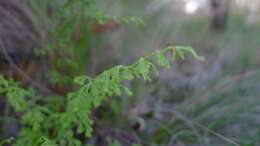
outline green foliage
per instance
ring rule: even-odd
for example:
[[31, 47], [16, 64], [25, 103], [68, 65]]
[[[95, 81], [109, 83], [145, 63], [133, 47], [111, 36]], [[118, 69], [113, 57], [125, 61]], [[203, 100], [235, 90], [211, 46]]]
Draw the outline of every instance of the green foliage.
[[[104, 25], [109, 22], [114, 22], [120, 24], [128, 24], [145, 25], [140, 18], [129, 16], [131, 17], [111, 16], [105, 13], [97, 8], [97, 2], [92, 0], [55, 0], [53, 1], [48, 1], [49, 5], [54, 9], [50, 18], [48, 18], [50, 25], [48, 29], [50, 35], [53, 41], [46, 41], [47, 42], [43, 49], [39, 50], [47, 50], [50, 54], [55, 52], [59, 55], [66, 56], [65, 58], [59, 58], [58, 62], [53, 62], [53, 71], [47, 75], [53, 79], [54, 83], [58, 83], [63, 82], [63, 78], [71, 78], [79, 75], [84, 74], [87, 69], [86, 62], [90, 62], [91, 58], [91, 52], [95, 51], [96, 52], [98, 48], [93, 48], [93, 46], [96, 46], [96, 35], [93, 31], [93, 26]], [[66, 76], [64, 76], [64, 68], [66, 68]], [[71, 80], [66, 80], [69, 85], [71, 82]], [[47, 40], [50, 38], [45, 38]]]
[[[203, 60], [203, 58], [197, 55], [195, 51], [189, 47], [169, 47], [162, 50], [158, 50], [150, 55], [140, 59], [128, 66], [120, 65], [104, 71], [93, 78], [85, 76], [81, 76], [74, 78], [74, 82], [78, 88], [68, 93], [62, 97], [54, 95], [44, 96], [37, 94], [35, 90], [31, 89], [24, 89], [16, 82], [12, 80], [8, 80], [0, 75], [0, 94], [6, 97], [8, 104], [12, 107], [14, 111], [18, 113], [21, 120], [22, 128], [15, 142], [14, 146], [82, 146], [83, 142], [78, 139], [74, 134], [84, 134], [86, 138], [91, 138], [93, 131], [93, 124], [92, 111], [100, 106], [104, 100], [111, 96], [126, 94], [130, 96], [132, 93], [128, 87], [123, 84], [123, 81], [130, 81], [136, 79], [142, 79], [146, 81], [151, 81], [151, 73], [159, 74], [151, 59], [156, 58], [157, 65], [170, 69], [170, 64], [166, 56], [167, 52], [171, 53], [173, 62], [178, 57], [184, 58], [185, 53], [191, 53], [197, 60]], [[45, 51], [36, 54], [46, 54], [55, 52], [62, 53], [65, 57], [53, 62], [53, 67], [49, 69], [49, 77], [53, 79], [54, 84], [65, 83], [71, 83], [73, 77], [85, 73], [86, 65], [86, 48], [91, 45], [91, 40], [93, 36], [91, 32], [91, 25], [93, 21], [102, 24], [108, 21], [114, 21], [118, 23], [132, 23], [144, 25], [140, 18], [132, 17], [127, 17], [109, 16], [97, 9], [95, 1], [91, 0], [56, 0], [52, 1], [47, 1], [55, 8], [52, 15], [49, 19], [50, 23], [48, 30], [53, 41], [48, 41], [49, 38], [46, 38], [46, 43], [43, 49]], [[73, 36], [78, 33], [82, 34], [77, 41], [72, 40]], [[115, 142], [110, 145], [117, 146], [121, 144]], [[61, 75], [66, 73], [66, 77]]]
[[50, 55], [53, 63], [46, 74], [46, 78], [54, 85], [69, 85], [73, 82], [72, 78], [83, 74], [87, 71], [91, 70], [91, 65], [86, 65], [86, 61], [91, 64], [94, 59], [92, 57], [94, 52], [103, 51], [98, 48], [96, 43], [98, 36], [95, 31], [95, 27], [98, 27], [110, 22], [117, 24], [131, 24], [144, 26], [143, 22], [140, 18], [131, 16], [118, 16], [108, 15], [97, 7], [98, 1], [90, 0], [25, 0], [38, 17], [42, 21], [43, 29], [47, 31], [44, 32], [43, 41], [44, 43], [42, 48], [33, 49], [36, 56], [46, 55]]
[[0, 146], [3, 146], [5, 144], [11, 144], [14, 139], [13, 137], [6, 139], [2, 141], [0, 141]]
[[[154, 64], [150, 60], [156, 56], [158, 64], [168, 68], [171, 66], [164, 54], [170, 50], [172, 53], [182, 51], [183, 55], [187, 53], [192, 52], [189, 48], [185, 49], [185, 47], [169, 47], [159, 51], [159, 50], [147, 57], [141, 58], [131, 65], [127, 66], [121, 65], [106, 70], [94, 78], [92, 78], [85, 76], [75, 77], [74, 82], [80, 86], [76, 91], [68, 93], [65, 99], [65, 103], [60, 107], [65, 109], [61, 111], [56, 108], [48, 108], [53, 103], [47, 100], [43, 104], [39, 104], [45, 97], [36, 98], [35, 92], [31, 90], [26, 90], [19, 87], [18, 83], [11, 80], [6, 80], [2, 75], [0, 78], [0, 87], [1, 94], [6, 96], [11, 107], [17, 112], [22, 112], [22, 121], [23, 127], [17, 140], [15, 145], [20, 146], [20, 145], [33, 146], [37, 145], [46, 146], [56, 145], [81, 146], [81, 143], [74, 135], [73, 127], [77, 127], [76, 133], [83, 134], [87, 137], [91, 137], [93, 130], [93, 124], [94, 122], [91, 117], [91, 111], [96, 108], [98, 108], [107, 97], [117, 95], [121, 95], [124, 93], [131, 95], [131, 91], [126, 86], [122, 84], [122, 81], [142, 78], [147, 81], [151, 80], [150, 76], [152, 71], [158, 73]], [[195, 52], [191, 54], [197, 59], [201, 59]], [[55, 99], [55, 96], [51, 97]]]
[[[18, 112], [20, 112], [24, 111], [28, 108], [28, 104], [25, 100], [24, 98], [27, 94], [28, 95], [31, 93], [23, 89], [19, 88], [18, 83], [16, 83], [12, 80], [8, 81], [2, 76], [0, 76], [0, 91], [1, 93], [5, 93], [9, 104]], [[23, 98], [21, 98], [22, 96]]]
[[[158, 51], [156, 51], [157, 56], [158, 64], [168, 69], [170, 69], [170, 65], [168, 61], [162, 52]], [[174, 58], [174, 57], [175, 56], [171, 57]]]

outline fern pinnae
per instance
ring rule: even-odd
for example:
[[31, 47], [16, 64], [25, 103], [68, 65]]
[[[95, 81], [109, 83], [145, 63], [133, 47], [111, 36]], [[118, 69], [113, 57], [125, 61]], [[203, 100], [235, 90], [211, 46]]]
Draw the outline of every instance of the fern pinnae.
[[[24, 129], [29, 130], [30, 132], [23, 132], [17, 141], [17, 145], [22, 144], [28, 140], [28, 138], [31, 139], [31, 143], [37, 143], [33, 139], [37, 137], [45, 136], [42, 146], [50, 146], [50, 144], [59, 144], [66, 145], [70, 144], [75, 145], [80, 145], [79, 141], [73, 136], [72, 128], [77, 127], [77, 133], [82, 133], [87, 137], [91, 137], [93, 130], [93, 121], [91, 117], [91, 111], [101, 105], [103, 100], [110, 96], [119, 95], [125, 92], [128, 96], [133, 94], [127, 87], [123, 85], [122, 81], [128, 80], [130, 81], [138, 78], [142, 78], [146, 81], [151, 81], [150, 75], [153, 70], [155, 74], [159, 74], [154, 64], [150, 60], [156, 58], [157, 65], [167, 68], [171, 66], [165, 55], [168, 51], [172, 53], [173, 62], [177, 57], [181, 57], [179, 51], [183, 54], [190, 53], [198, 60], [202, 62], [203, 58], [197, 55], [195, 51], [191, 48], [179, 47], [169, 47], [164, 49], [153, 52], [151, 55], [141, 58], [131, 65], [128, 66], [120, 65], [110, 69], [106, 70], [97, 76], [93, 78], [85, 76], [76, 77], [74, 80], [75, 84], [79, 85], [79, 89], [73, 92], [68, 93], [65, 102], [65, 109], [63, 112], [57, 111], [43, 111], [47, 108], [48, 102], [42, 107], [47, 107], [42, 109], [38, 108], [33, 108], [24, 97], [27, 96], [34, 96], [32, 93], [19, 87], [15, 82], [6, 80], [4, 77], [0, 76], [0, 88], [1, 94], [7, 95], [9, 104], [18, 112], [22, 111], [24, 113], [22, 117], [24, 126]], [[45, 132], [51, 129], [55, 129], [56, 133], [54, 136], [46, 137], [47, 133]], [[42, 119], [47, 119], [47, 121], [56, 121], [53, 123], [48, 123], [50, 129], [45, 129], [44, 124], [45, 120]], [[30, 144], [27, 146], [34, 146]], [[39, 105], [33, 105], [37, 107]]]

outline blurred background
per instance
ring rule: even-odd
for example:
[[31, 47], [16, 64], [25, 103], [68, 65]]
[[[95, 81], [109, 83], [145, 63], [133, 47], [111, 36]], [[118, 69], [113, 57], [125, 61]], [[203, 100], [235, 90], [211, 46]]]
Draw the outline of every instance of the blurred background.
[[[109, 35], [110, 37], [104, 39], [110, 44], [114, 44], [115, 49], [119, 48], [116, 56], [120, 62], [127, 62], [133, 60], [130, 56], [137, 57], [145, 52], [164, 47], [168, 45], [186, 45], [191, 46], [207, 59], [204, 63], [199, 63], [192, 60], [181, 61], [173, 64], [173, 71], [162, 71], [160, 76], [155, 84], [147, 84], [136, 87], [138, 85], [133, 85], [136, 99], [134, 107], [130, 107], [134, 115], [143, 118], [146, 127], [141, 133], [145, 135], [141, 138], [151, 145], [159, 144], [164, 145], [232, 145], [218, 135], [216, 133], [233, 140], [242, 145], [259, 145], [260, 139], [259, 115], [259, 86], [258, 77], [260, 43], [259, 36], [259, 0], [159, 0], [145, 0], [141, 1], [135, 0], [118, 3], [114, 3], [109, 0], [107, 4], [101, 5], [102, 9], [112, 14], [119, 15], [134, 15], [142, 18], [145, 23], [145, 28], [131, 28], [127, 27], [121, 28]], [[144, 115], [148, 113], [154, 115], [148, 118]], [[199, 123], [206, 127], [200, 127], [195, 123]], [[124, 104], [124, 105], [129, 103], [127, 98]]]
[[[116, 0], [96, 1], [97, 8], [108, 15], [117, 17], [126, 16], [134, 16], [140, 18], [145, 23], [141, 25], [123, 24], [113, 21], [107, 21], [101, 24], [91, 21], [85, 21], [81, 17], [65, 16], [63, 21], [68, 20], [77, 22], [71, 31], [61, 26], [57, 29], [58, 22], [52, 12], [63, 0], [48, 1], [36, 0], [11, 0], [9, 5], [7, 1], [0, 1], [0, 33], [1, 43], [7, 48], [2, 52], [1, 67], [1, 72], [22, 81], [24, 86], [33, 85], [43, 92], [50, 90], [58, 95], [62, 95], [73, 89], [70, 85], [72, 77], [86, 74], [90, 76], [94, 76], [106, 69], [119, 64], [127, 65], [139, 58], [146, 55], [155, 50], [169, 46], [190, 46], [207, 59], [203, 63], [196, 61], [191, 57], [172, 63], [173, 70], [161, 70], [158, 77], [154, 77], [152, 83], [137, 81], [127, 83], [134, 94], [130, 97], [113, 97], [95, 112], [97, 118], [108, 126], [101, 132], [97, 132], [93, 141], [99, 141], [101, 137], [112, 137], [120, 142], [123, 146], [128, 144], [133, 139], [142, 145], [153, 146], [248, 146], [260, 146], [260, 56], [260, 0]], [[19, 121], [8, 122], [2, 119], [0, 137], [6, 137], [15, 135], [19, 128]], [[26, 75], [16, 75], [4, 54], [9, 54], [14, 62], [19, 62], [18, 66]], [[4, 101], [1, 101], [1, 115], [12, 114]], [[12, 9], [13, 13], [6, 14], [8, 4]], [[63, 37], [61, 42], [54, 39]], [[77, 13], [83, 13], [80, 8]], [[23, 77], [29, 75], [30, 79]]]

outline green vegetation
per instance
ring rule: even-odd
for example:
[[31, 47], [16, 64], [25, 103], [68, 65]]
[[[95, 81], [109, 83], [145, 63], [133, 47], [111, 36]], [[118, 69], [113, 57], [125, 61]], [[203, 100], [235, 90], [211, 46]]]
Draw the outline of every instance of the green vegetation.
[[[21, 118], [24, 126], [21, 130], [19, 137], [16, 141], [15, 145], [19, 146], [22, 145], [32, 146], [39, 145], [44, 146], [63, 145], [78, 146], [82, 145], [81, 141], [74, 137], [73, 127], [77, 127], [77, 133], [79, 134], [83, 133], [87, 137], [91, 137], [93, 121], [91, 118], [91, 111], [94, 109], [99, 107], [104, 99], [109, 96], [120, 95], [125, 92], [128, 96], [132, 94], [130, 90], [125, 86], [121, 84], [122, 81], [127, 80], [132, 80], [136, 78], [142, 78], [147, 81], [151, 80], [149, 76], [150, 72], [154, 70], [157, 74], [158, 72], [153, 64], [146, 59], [154, 56], [154, 53], [144, 58], [140, 59], [132, 65], [126, 66], [120, 65], [105, 71], [93, 79], [86, 76], [76, 77], [73, 81], [80, 86], [78, 90], [73, 92], [68, 93], [66, 97], [57, 97], [53, 96], [49, 97], [43, 97], [36, 94], [34, 90], [27, 89], [27, 90], [20, 88], [16, 82], [7, 80], [1, 76], [1, 93], [6, 96], [9, 104], [14, 108], [15, 112], [19, 112], [23, 114]], [[168, 48], [158, 51], [155, 54], [157, 57], [158, 64], [167, 68], [170, 68], [169, 63], [164, 54], [166, 51], [172, 52], [172, 59], [174, 60], [179, 56], [184, 59], [184, 55], [189, 51], [197, 60], [204, 60], [204, 58], [197, 55], [193, 49], [188, 47], [168, 47]], [[60, 101], [60, 105], [54, 105], [53, 100], [64, 100]], [[40, 105], [36, 103], [42, 103]]]
[[[75, 136], [75, 133], [82, 134], [87, 138], [91, 138], [93, 129], [92, 111], [100, 106], [107, 97], [114, 96], [120, 96], [124, 93], [128, 95], [132, 95], [132, 93], [128, 88], [122, 84], [122, 81], [131, 80], [142, 77], [145, 81], [151, 81], [150, 74], [153, 71], [158, 74], [156, 67], [149, 60], [153, 58], [157, 58], [158, 65], [170, 69], [170, 64], [164, 53], [168, 52], [172, 54], [172, 60], [175, 61], [179, 56], [183, 59], [186, 54], [190, 53], [198, 60], [204, 60], [204, 58], [197, 55], [195, 51], [189, 47], [169, 47], [162, 50], [158, 50], [150, 55], [140, 59], [131, 65], [127, 66], [121, 65], [106, 70], [93, 78], [86, 76], [80, 76], [73, 79], [76, 84], [75, 91], [68, 92], [65, 96], [55, 95], [44, 96], [38, 93], [33, 88], [25, 89], [21, 88], [18, 82], [11, 79], [7, 79], [2, 76], [0, 78], [1, 95], [5, 96], [8, 103], [14, 110], [15, 113], [19, 113], [22, 126], [18, 138], [14, 140], [14, 145], [19, 146], [52, 146], [56, 145], [69, 146], [80, 146], [86, 144]], [[63, 84], [67, 85], [71, 83], [72, 76], [83, 74], [86, 68], [85, 64], [86, 56], [86, 45], [88, 46], [92, 36], [90, 27], [93, 22], [97, 23], [101, 25], [108, 21], [113, 21], [119, 23], [128, 23], [144, 24], [138, 18], [132, 17], [125, 18], [108, 16], [97, 9], [94, 1], [82, 1], [73, 0], [66, 1], [62, 4], [55, 5], [55, 1], [50, 2], [53, 6], [57, 7], [48, 19], [51, 25], [53, 19], [58, 22], [49, 28], [51, 37], [54, 37], [54, 42], [46, 42], [45, 47], [39, 50], [35, 50], [37, 55], [45, 55], [53, 53], [57, 51], [68, 55], [69, 58], [62, 59], [58, 59], [50, 69], [52, 74], [55, 72], [56, 76], [51, 77], [53, 84]], [[65, 75], [60, 71], [65, 69], [72, 71]], [[78, 40], [70, 40], [75, 33], [78, 35]], [[35, 6], [38, 1], [28, 1], [31, 6]], [[113, 142], [110, 146], [119, 146], [119, 142]], [[2, 144], [11, 142], [11, 138], [2, 142]]]
[[[259, 58], [260, 34], [258, 22], [251, 26], [246, 23], [248, 12], [230, 13], [227, 29], [221, 32], [212, 31], [209, 24], [208, 11], [201, 11], [197, 14], [185, 14], [182, 6], [186, 2], [177, 0], [164, 1], [150, 0], [133, 0], [129, 1], [117, 0], [96, 1], [92, 0], [26, 0], [22, 2], [31, 14], [33, 23], [38, 29], [31, 28], [39, 35], [40, 48], [33, 48], [34, 59], [22, 60], [15, 60], [18, 68], [24, 62], [35, 63], [38, 68], [34, 69], [37, 78], [32, 77], [33, 81], [38, 82], [40, 86], [36, 86], [21, 79], [4, 69], [0, 77], [0, 146], [166, 146], [258, 146], [260, 130], [259, 125], [259, 75], [260, 62]], [[234, 11], [244, 9], [235, 7]], [[48, 90], [42, 90], [38, 87], [43, 87]]]

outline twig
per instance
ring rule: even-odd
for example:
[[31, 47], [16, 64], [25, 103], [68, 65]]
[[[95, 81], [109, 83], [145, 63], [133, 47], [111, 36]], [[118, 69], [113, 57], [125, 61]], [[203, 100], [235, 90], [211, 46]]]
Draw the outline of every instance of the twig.
[[230, 139], [212, 130], [204, 126], [199, 123], [195, 122], [193, 122], [193, 123], [202, 129], [203, 129], [214, 135], [227, 142], [234, 145], [235, 146], [241, 146], [241, 145]]
[[13, 60], [9, 55], [6, 49], [3, 44], [3, 42], [4, 41], [0, 40], [0, 47], [4, 56], [4, 57], [9, 63], [14, 70], [15, 71], [20, 75], [27, 81], [37, 88], [43, 93], [50, 94], [51, 92], [50, 90], [45, 87], [41, 85], [37, 82], [35, 81], [26, 74], [25, 74], [23, 70], [22, 70], [17, 66]]
[[190, 119], [183, 114], [174, 109], [170, 110], [172, 111], [172, 113], [176, 114], [178, 117], [185, 121], [190, 125], [195, 125], [201, 129], [207, 131], [212, 134], [221, 139], [229, 143], [234, 145], [235, 146], [241, 146], [241, 145], [230, 139], [226, 137], [221, 134], [214, 131], [204, 126], [197, 122], [195, 122]]

